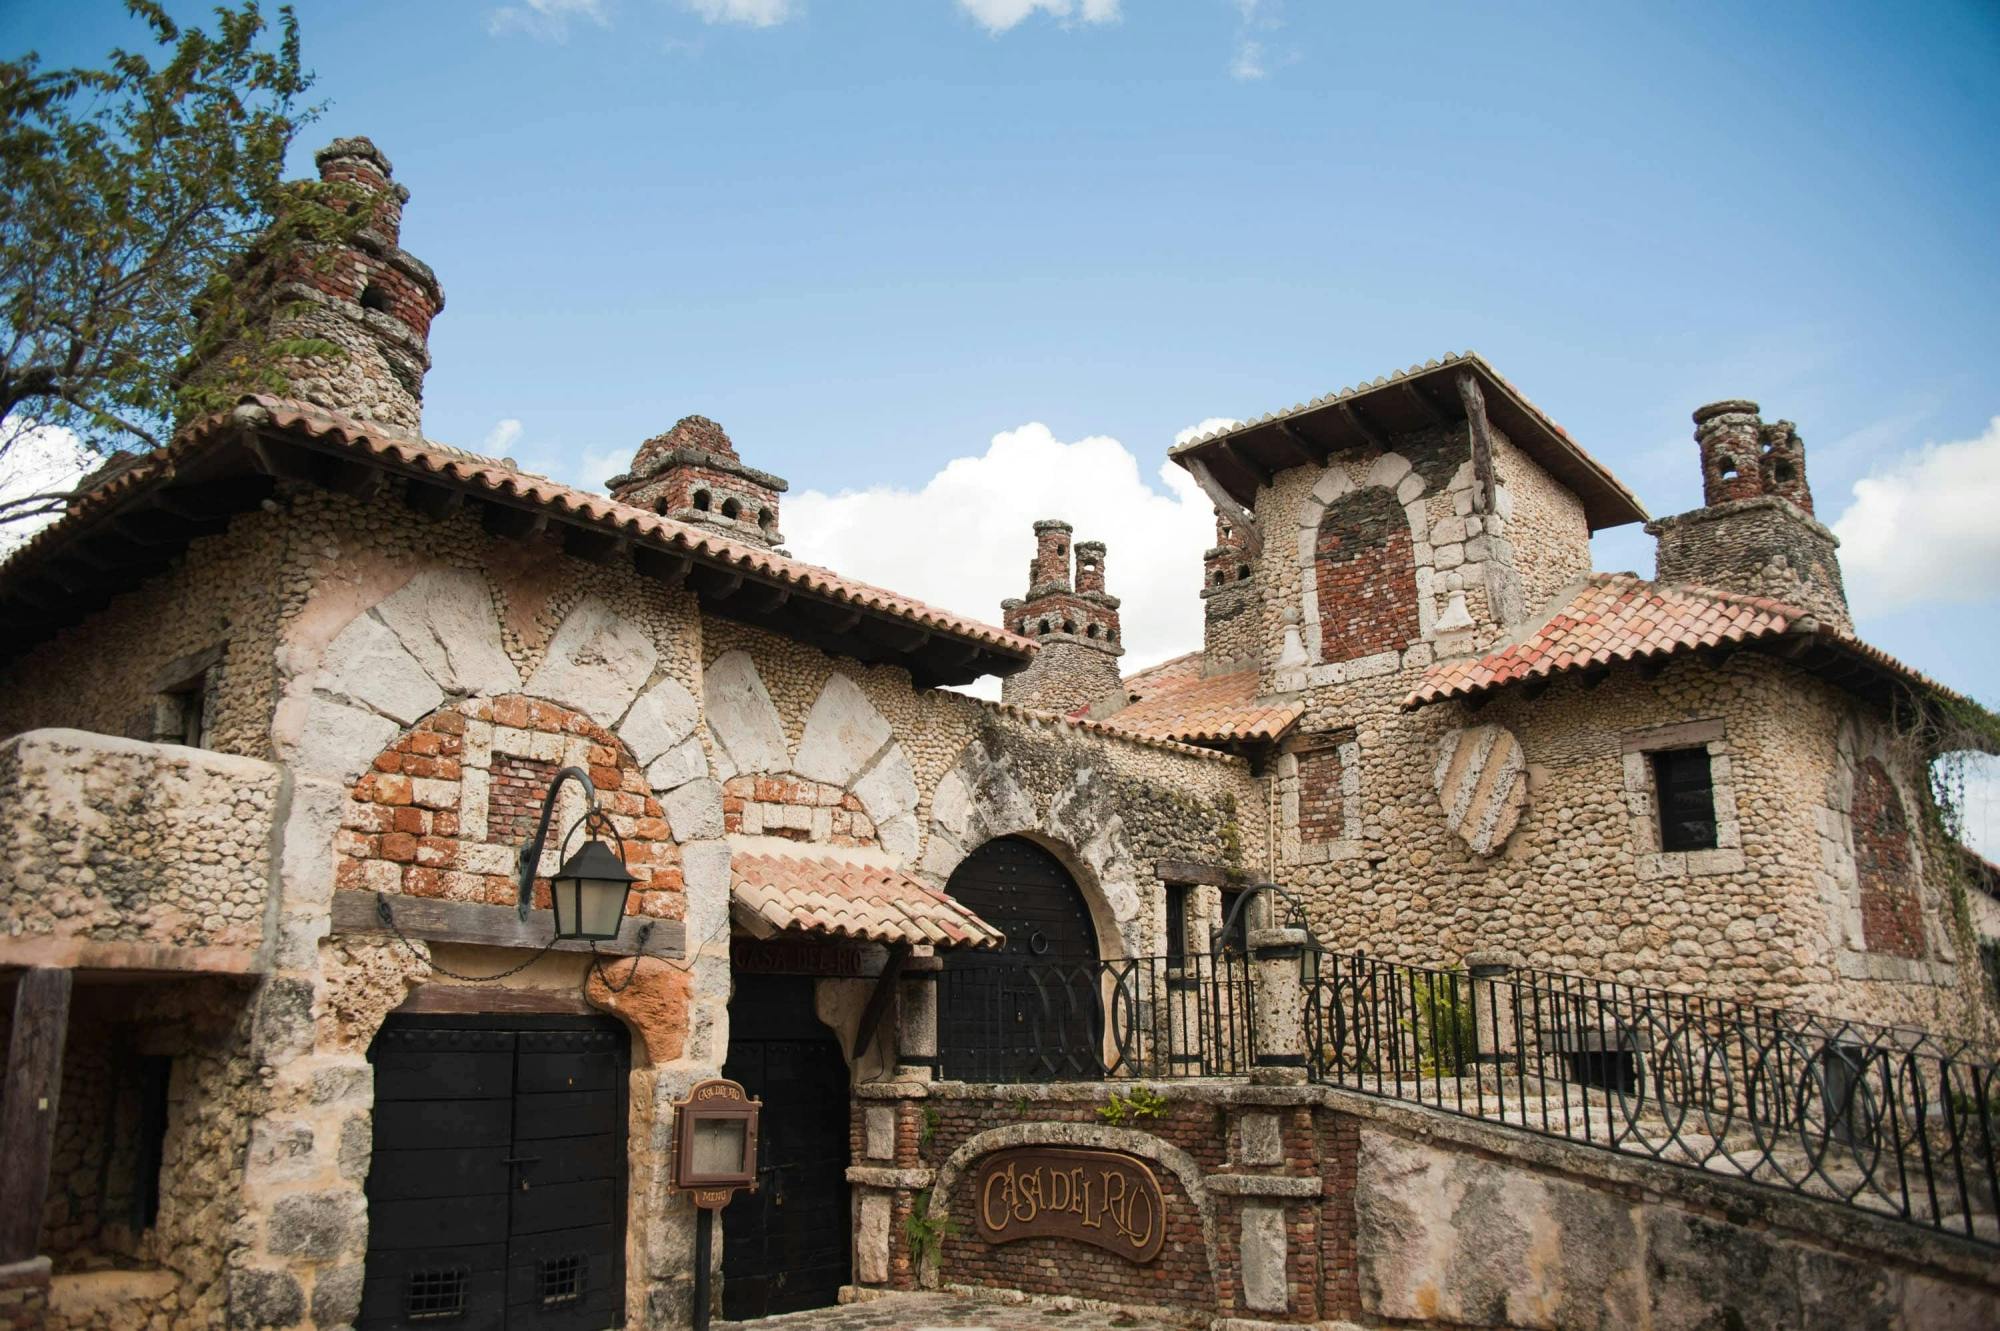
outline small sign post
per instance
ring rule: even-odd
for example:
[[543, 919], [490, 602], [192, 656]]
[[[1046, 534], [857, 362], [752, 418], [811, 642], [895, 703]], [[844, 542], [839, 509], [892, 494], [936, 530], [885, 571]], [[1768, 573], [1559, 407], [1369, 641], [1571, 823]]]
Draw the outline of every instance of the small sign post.
[[693, 1326], [696, 1331], [707, 1331], [710, 1318], [710, 1273], [714, 1216], [740, 1188], [756, 1189], [757, 1132], [762, 1102], [747, 1097], [740, 1083], [720, 1078], [703, 1080], [691, 1087], [687, 1098], [674, 1103], [674, 1189], [688, 1193], [698, 1211], [693, 1280]]

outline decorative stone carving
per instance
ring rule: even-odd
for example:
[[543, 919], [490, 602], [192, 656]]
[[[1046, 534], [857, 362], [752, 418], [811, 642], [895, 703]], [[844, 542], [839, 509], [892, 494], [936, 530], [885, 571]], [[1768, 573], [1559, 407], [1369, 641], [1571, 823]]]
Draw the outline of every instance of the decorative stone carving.
[[1520, 743], [1511, 732], [1494, 724], [1450, 731], [1440, 739], [1433, 780], [1449, 828], [1477, 854], [1488, 855], [1500, 849], [1515, 828], [1527, 801], [1526, 763]]

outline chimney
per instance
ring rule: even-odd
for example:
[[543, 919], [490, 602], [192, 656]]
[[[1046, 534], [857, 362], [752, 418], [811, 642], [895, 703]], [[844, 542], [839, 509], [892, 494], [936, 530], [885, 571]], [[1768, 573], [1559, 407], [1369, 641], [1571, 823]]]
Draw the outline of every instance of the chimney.
[[1852, 627], [1837, 557], [1838, 538], [1815, 519], [1806, 473], [1803, 443], [1791, 421], [1762, 422], [1756, 402], [1733, 398], [1703, 406], [1694, 412], [1695, 434], [1703, 475], [1704, 503], [1700, 509], [1649, 523], [1646, 530], [1657, 538], [1656, 564], [1659, 579], [1772, 598], [1792, 604], [1843, 630]]
[[1216, 531], [1215, 544], [1204, 554], [1204, 578], [1201, 593], [1204, 604], [1203, 674], [1230, 673], [1256, 658], [1259, 628], [1256, 558], [1251, 554], [1248, 541], [1232, 520], [1219, 510], [1215, 511]]
[[1105, 546], [1100, 541], [1076, 544], [1077, 571], [1074, 590], [1070, 583], [1071, 525], [1055, 519], [1035, 522], [1036, 553], [1031, 565], [1028, 597], [1002, 601], [1003, 622], [1011, 630], [1037, 640], [1039, 653], [1027, 668], [1002, 680], [1002, 701], [1035, 709], [1073, 715], [1102, 714], [1116, 709], [1123, 701], [1118, 660], [1122, 653], [1118, 599], [1105, 590]]
[[[322, 182], [354, 186], [371, 212], [370, 222], [345, 245], [305, 250], [284, 271], [252, 278], [242, 296], [251, 318], [267, 321], [262, 335], [271, 342], [308, 341], [333, 344], [336, 355], [287, 355], [269, 363], [284, 383], [277, 393], [383, 427], [390, 434], [420, 438], [423, 380], [431, 363], [427, 332], [446, 300], [434, 271], [399, 246], [400, 222], [410, 191], [395, 182], [389, 159], [366, 137], [338, 138], [314, 155]], [[234, 364], [243, 345], [232, 341], [187, 371], [191, 380], [211, 379], [229, 391], [268, 392], [275, 388], [261, 373], [247, 374]]]
[[648, 508], [662, 516], [711, 529], [738, 541], [775, 549], [783, 540], [779, 527], [779, 495], [788, 488], [786, 480], [744, 465], [722, 426], [704, 416], [692, 415], [680, 419], [670, 430], [645, 440], [636, 452], [630, 470], [606, 482], [611, 496], [624, 504]]

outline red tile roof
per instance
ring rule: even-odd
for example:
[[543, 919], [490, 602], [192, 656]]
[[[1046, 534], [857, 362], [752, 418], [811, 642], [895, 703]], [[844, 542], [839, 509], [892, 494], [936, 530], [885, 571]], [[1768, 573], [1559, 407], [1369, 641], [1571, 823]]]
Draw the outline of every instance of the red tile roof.
[[857, 580], [628, 505], [435, 442], [397, 437], [376, 424], [356, 421], [307, 404], [263, 396], [249, 396], [234, 409], [193, 423], [168, 445], [136, 459], [70, 504], [64, 516], [20, 547], [0, 568], [0, 576], [15, 574], [133, 492], [171, 481], [179, 468], [237, 438], [245, 427], [271, 427], [333, 452], [356, 456], [424, 478], [442, 481], [643, 542], [692, 555], [839, 602], [908, 621], [932, 631], [968, 640], [1016, 659], [1029, 660], [1037, 649], [1033, 640]]
[[892, 944], [925, 944], [941, 947], [998, 947], [1005, 936], [952, 898], [898, 869], [830, 858], [737, 852], [732, 857], [732, 899], [738, 908], [775, 931], [794, 930]]
[[1479, 657], [1441, 661], [1430, 666], [1401, 705], [1406, 710], [1456, 698], [1471, 698], [1524, 681], [1729, 645], [1769, 645], [1782, 637], [1819, 650], [1842, 665], [1832, 676], [1851, 689], [1854, 665], [1877, 680], [1885, 676], [1923, 696], [1977, 709], [1978, 705], [1848, 633], [1821, 624], [1805, 610], [1771, 599], [1694, 586], [1646, 581], [1628, 572], [1593, 575], [1521, 639]]
[[1200, 677], [1200, 654], [1169, 661], [1128, 681], [1127, 692], [1140, 694], [1139, 700], [1105, 718], [1108, 724], [1152, 737], [1197, 743], [1217, 743], [1277, 740], [1290, 730], [1303, 713], [1303, 705], [1295, 700], [1258, 700], [1258, 670], [1252, 668], [1207, 678]]

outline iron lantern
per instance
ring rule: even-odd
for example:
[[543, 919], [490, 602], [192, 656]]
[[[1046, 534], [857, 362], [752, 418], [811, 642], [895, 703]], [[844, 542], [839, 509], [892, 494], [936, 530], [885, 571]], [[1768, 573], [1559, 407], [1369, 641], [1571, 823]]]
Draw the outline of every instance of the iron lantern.
[[618, 938], [634, 878], [617, 852], [602, 840], [592, 837], [573, 853], [550, 879], [555, 932], [558, 939], [611, 940]]

